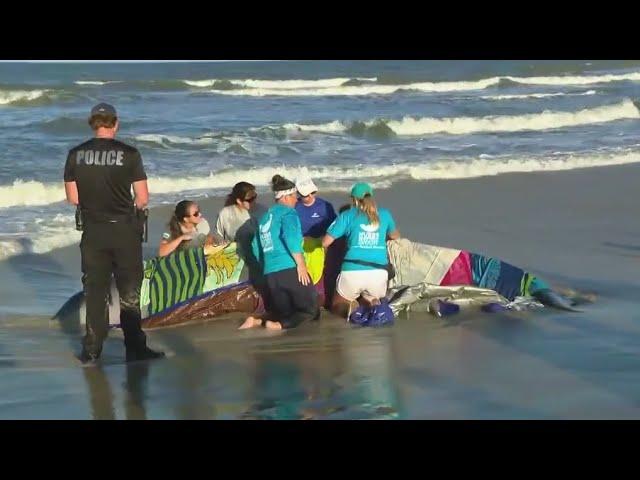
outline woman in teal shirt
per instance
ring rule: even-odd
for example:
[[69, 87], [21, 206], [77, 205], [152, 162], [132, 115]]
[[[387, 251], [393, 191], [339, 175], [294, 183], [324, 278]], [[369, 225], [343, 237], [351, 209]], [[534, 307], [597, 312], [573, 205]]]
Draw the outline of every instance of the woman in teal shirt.
[[307, 270], [303, 255], [303, 238], [299, 217], [295, 209], [297, 194], [295, 184], [279, 175], [275, 175], [272, 180], [272, 188], [276, 202], [261, 218], [252, 245], [253, 254], [261, 263], [267, 284], [268, 304], [270, 308], [269, 317], [273, 317], [273, 321], [252, 316], [248, 317], [239, 329], [253, 328], [262, 325], [270, 329], [286, 329], [295, 327], [307, 319], [316, 319], [320, 316], [316, 293]]
[[337, 238], [346, 237], [347, 248], [341, 271], [338, 277], [331, 309], [336, 315], [348, 317], [352, 304], [360, 297], [370, 305], [378, 303], [379, 299], [385, 296], [388, 283], [388, 259], [386, 241], [396, 239], [400, 237], [391, 213], [386, 209], [377, 207], [371, 186], [366, 183], [356, 183], [351, 190], [352, 207], [341, 213], [329, 227], [323, 239], [323, 247], [328, 248]]

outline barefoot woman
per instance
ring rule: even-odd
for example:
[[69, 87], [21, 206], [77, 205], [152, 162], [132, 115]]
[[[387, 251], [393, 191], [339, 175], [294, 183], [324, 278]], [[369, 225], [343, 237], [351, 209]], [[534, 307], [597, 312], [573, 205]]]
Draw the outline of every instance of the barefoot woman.
[[262, 319], [252, 316], [248, 317], [240, 329], [256, 327], [262, 325], [270, 329], [283, 329], [294, 328], [304, 321], [319, 318], [319, 310], [316, 292], [312, 284], [304, 261], [302, 245], [303, 239], [299, 217], [295, 210], [297, 199], [297, 191], [293, 182], [276, 174], [271, 181], [276, 203], [261, 218], [252, 245], [254, 255], [261, 262], [266, 279], [271, 310], [267, 318]]

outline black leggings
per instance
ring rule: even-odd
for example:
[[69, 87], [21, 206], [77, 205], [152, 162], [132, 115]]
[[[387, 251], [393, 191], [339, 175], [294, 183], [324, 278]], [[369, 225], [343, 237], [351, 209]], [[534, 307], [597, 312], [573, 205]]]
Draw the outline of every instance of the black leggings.
[[296, 327], [306, 320], [318, 320], [320, 313], [318, 303], [316, 290], [312, 284], [305, 286], [300, 283], [296, 267], [284, 270], [265, 275], [269, 292], [269, 302], [271, 309], [271, 313], [275, 315], [275, 320], [279, 321], [284, 329], [287, 329]]

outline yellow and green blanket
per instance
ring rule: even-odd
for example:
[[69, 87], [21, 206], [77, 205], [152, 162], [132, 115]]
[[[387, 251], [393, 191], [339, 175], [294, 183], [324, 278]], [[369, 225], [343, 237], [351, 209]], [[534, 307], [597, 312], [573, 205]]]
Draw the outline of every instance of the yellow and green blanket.
[[165, 257], [156, 257], [144, 262], [144, 276], [141, 288], [141, 309], [144, 317], [158, 313], [204, 293], [239, 282], [244, 265], [244, 261], [239, 256], [237, 252], [237, 246], [234, 242], [227, 245], [215, 247], [208, 246], [177, 251]]

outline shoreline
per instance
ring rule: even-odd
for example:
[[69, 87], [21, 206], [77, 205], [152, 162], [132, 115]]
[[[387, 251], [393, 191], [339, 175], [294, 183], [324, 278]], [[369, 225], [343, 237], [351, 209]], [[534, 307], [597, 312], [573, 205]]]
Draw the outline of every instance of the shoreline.
[[[392, 212], [402, 236], [418, 242], [463, 249], [496, 257], [535, 273], [558, 286], [610, 292], [625, 291], [640, 286], [637, 272], [640, 256], [640, 226], [633, 224], [639, 210], [632, 198], [640, 171], [640, 163], [620, 166], [588, 168], [557, 172], [515, 173], [455, 180], [401, 181], [388, 188], [375, 190], [375, 197], [379, 204]], [[80, 257], [78, 243], [40, 254], [23, 254], [0, 260], [0, 277], [5, 280], [0, 295], [3, 312], [30, 312], [28, 306], [44, 306], [32, 298], [43, 299], [48, 308], [36, 308], [32, 311], [46, 311], [56, 302], [60, 305], [81, 288]], [[170, 204], [150, 209], [148, 244], [142, 244], [145, 258], [154, 255], [172, 209]], [[195, 198], [213, 229], [217, 213], [224, 203], [224, 197]], [[321, 187], [318, 195], [332, 202], [336, 210], [348, 200], [348, 191], [324, 191]], [[265, 206], [271, 205], [271, 195], [259, 194], [258, 201]]]

